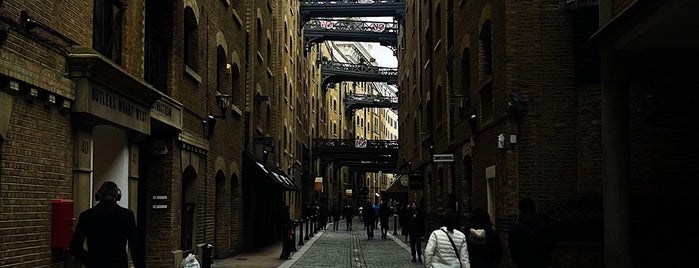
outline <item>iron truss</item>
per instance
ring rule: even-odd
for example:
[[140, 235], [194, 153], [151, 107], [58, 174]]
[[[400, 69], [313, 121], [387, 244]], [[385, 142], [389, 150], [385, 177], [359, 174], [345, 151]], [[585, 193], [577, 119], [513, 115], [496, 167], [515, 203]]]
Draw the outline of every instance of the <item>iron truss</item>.
[[319, 159], [323, 162], [328, 163], [332, 162], [344, 166], [351, 166], [356, 169], [377, 171], [381, 170], [391, 172], [396, 169], [398, 158], [398, 140], [366, 140], [344, 139], [314, 139], [313, 142], [312, 154], [315, 159]]
[[300, 0], [300, 7], [301, 27], [313, 18], [324, 17], [393, 17], [402, 24], [404, 22], [405, 14], [405, 5], [404, 0]]
[[358, 64], [338, 62], [328, 61], [323, 61], [321, 80], [322, 79], [321, 88], [326, 89], [329, 84], [345, 81], [372, 82], [386, 82], [390, 84], [397, 84], [398, 74], [398, 68], [381, 67], [364, 64]]
[[377, 42], [384, 46], [390, 47], [395, 52], [397, 44], [397, 36], [399, 28], [396, 22], [361, 21], [357, 20], [336, 19], [329, 18], [325, 19], [317, 19], [309, 21], [304, 27], [304, 39], [306, 52], [310, 51], [311, 47], [315, 44], [328, 40], [347, 41]]
[[346, 114], [350, 119], [353, 117], [354, 111], [364, 108], [369, 107], [386, 108], [390, 108], [394, 110], [398, 110], [399, 106], [397, 97], [393, 96], [372, 95], [362, 94], [350, 94], [344, 99], [345, 105]]

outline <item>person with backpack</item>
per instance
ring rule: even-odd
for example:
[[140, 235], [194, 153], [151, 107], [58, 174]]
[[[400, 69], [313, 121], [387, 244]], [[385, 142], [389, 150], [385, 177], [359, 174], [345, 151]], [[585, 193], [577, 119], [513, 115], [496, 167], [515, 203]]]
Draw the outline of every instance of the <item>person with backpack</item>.
[[466, 237], [462, 232], [456, 229], [458, 225], [458, 214], [451, 213], [446, 215], [443, 221], [442, 227], [432, 232], [427, 243], [425, 250], [425, 267], [445, 268], [458, 267], [471, 268]]
[[472, 213], [470, 225], [466, 233], [470, 263], [472, 268], [493, 268], [497, 266], [502, 256], [502, 248], [500, 238], [496, 232], [488, 214], [484, 209], [477, 208]]
[[545, 268], [550, 264], [551, 254], [553, 247], [553, 240], [549, 229], [539, 217], [535, 214], [535, 204], [533, 200], [528, 198], [524, 198], [519, 201], [519, 220], [513, 224], [510, 228], [508, 239], [511, 258], [512, 263], [519, 268]]

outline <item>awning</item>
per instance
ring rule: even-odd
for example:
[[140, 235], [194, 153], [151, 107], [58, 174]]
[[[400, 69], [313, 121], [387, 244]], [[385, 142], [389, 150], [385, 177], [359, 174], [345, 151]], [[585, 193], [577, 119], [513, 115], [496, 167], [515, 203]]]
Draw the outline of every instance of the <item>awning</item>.
[[264, 165], [256, 160], [252, 154], [248, 152], [244, 152], [244, 166], [254, 169], [253, 173], [254, 172], [258, 174], [262, 177], [267, 178], [282, 191], [298, 191], [299, 187], [296, 186], [294, 182], [278, 169], [274, 167], [269, 167]]

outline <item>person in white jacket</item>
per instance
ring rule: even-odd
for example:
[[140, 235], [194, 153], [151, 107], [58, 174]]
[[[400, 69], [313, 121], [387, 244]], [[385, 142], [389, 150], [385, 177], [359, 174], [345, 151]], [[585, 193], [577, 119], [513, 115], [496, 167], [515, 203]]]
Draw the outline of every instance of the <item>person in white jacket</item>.
[[424, 259], [426, 267], [443, 268], [450, 268], [454, 267], [465, 268], [470, 268], [466, 237], [463, 233], [455, 228], [458, 226], [458, 215], [454, 214], [449, 214], [444, 219], [442, 227], [432, 232], [425, 248]]

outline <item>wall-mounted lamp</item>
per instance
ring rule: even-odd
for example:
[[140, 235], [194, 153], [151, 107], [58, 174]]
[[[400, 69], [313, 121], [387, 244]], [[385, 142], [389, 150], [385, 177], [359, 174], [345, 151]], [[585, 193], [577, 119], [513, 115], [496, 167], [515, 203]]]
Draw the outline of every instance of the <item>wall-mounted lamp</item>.
[[475, 111], [469, 118], [469, 126], [471, 131], [471, 135], [474, 136], [477, 132], [477, 117], [475, 113]]
[[211, 116], [211, 115], [208, 117], [226, 119], [227, 117], [227, 111], [230, 105], [232, 100], [232, 96], [224, 94], [217, 92], [216, 98], [216, 102], [219, 109], [220, 109], [221, 113], [220, 115], [215, 115]]
[[205, 139], [210, 139], [213, 134], [214, 130], [215, 130], [216, 120], [214, 116], [209, 115], [206, 119], [202, 121], [203, 133]]
[[25, 30], [29, 31], [34, 29], [39, 25], [37, 21], [29, 16], [27, 11], [21, 11], [20, 18], [20, 23]]

